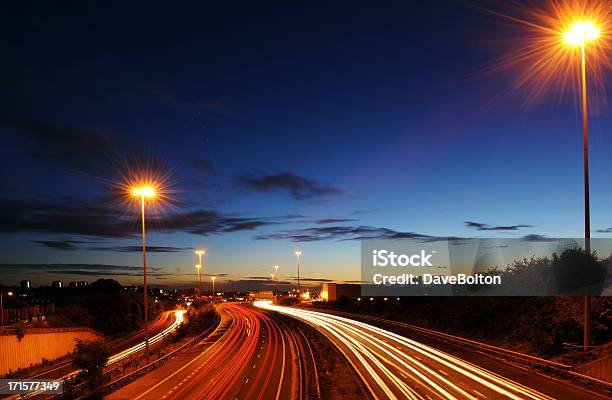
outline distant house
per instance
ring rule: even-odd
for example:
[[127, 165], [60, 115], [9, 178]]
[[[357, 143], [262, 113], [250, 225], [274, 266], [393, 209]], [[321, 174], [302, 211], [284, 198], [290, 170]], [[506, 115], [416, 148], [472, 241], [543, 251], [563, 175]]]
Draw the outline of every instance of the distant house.
[[38, 321], [45, 318], [51, 313], [55, 311], [55, 304], [50, 303], [39, 305], [33, 305], [13, 297], [4, 297], [3, 302], [3, 309], [2, 309], [4, 321], [6, 325], [14, 324], [20, 322], [31, 322]]

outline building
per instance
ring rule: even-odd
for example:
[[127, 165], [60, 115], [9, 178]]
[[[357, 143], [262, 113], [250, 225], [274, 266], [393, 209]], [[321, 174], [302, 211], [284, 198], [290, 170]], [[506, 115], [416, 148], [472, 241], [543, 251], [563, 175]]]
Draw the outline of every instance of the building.
[[80, 287], [84, 287], [88, 285], [89, 284], [85, 281], [72, 281], [70, 282], [69, 283], [69, 287], [74, 288]]
[[274, 295], [273, 291], [269, 290], [270, 291], [263, 290], [261, 291], [253, 291], [249, 292], [249, 297], [253, 300], [273, 300], [275, 296]]
[[51, 285], [52, 288], [62, 288], [63, 286], [63, 282], [61, 281], [53, 281]]
[[325, 301], [335, 301], [343, 297], [351, 299], [357, 299], [361, 297], [361, 285], [355, 284], [323, 283], [321, 294], [321, 299]]
[[31, 281], [29, 280], [22, 280], [20, 283], [20, 287], [23, 289], [30, 289], [31, 287]]

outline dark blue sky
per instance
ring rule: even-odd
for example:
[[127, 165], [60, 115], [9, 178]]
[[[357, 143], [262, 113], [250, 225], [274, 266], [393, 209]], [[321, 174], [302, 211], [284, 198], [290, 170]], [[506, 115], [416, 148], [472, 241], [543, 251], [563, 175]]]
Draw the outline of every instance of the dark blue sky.
[[[138, 222], [128, 205], [116, 205], [107, 180], [117, 181], [126, 162], [145, 158], [150, 166], [163, 164], [172, 170], [173, 197], [181, 202], [161, 213], [151, 231], [151, 264], [156, 274], [155, 284], [185, 284], [193, 280], [193, 246], [210, 249], [205, 272], [227, 275], [224, 280], [247, 284], [269, 275], [274, 264], [280, 264], [281, 280], [293, 278], [295, 248], [304, 250], [304, 276], [314, 279], [359, 280], [359, 244], [358, 237], [388, 237], [395, 234], [523, 237], [532, 234], [562, 237], [582, 237], [581, 123], [572, 98], [526, 105], [524, 94], [512, 91], [514, 71], [482, 72], [499, 60], [511, 27], [473, 5], [497, 8], [500, 3], [393, 2], [273, 3], [224, 6], [197, 1], [189, 5], [105, 3], [103, 8], [82, 2], [64, 5], [25, 2], [2, 15], [2, 175], [0, 181], [4, 228], [0, 234], [0, 284], [11, 284], [24, 277], [41, 284], [53, 279], [78, 280], [110, 275], [124, 282], [138, 282]], [[612, 215], [608, 206], [612, 198], [611, 119], [606, 107], [600, 107], [592, 117], [592, 230], [612, 227]]]

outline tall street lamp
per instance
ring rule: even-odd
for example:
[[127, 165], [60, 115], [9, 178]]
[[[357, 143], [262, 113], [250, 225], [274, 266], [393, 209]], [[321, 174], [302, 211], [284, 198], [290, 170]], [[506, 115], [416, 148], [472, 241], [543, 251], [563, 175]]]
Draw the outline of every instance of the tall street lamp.
[[274, 274], [276, 278], [276, 284], [274, 288], [275, 291], [278, 291], [277, 285], [278, 283], [278, 273], [279, 265], [276, 265], [274, 266], [275, 272]]
[[[4, 313], [3, 298], [3, 294], [1, 290], [0, 292], [0, 310], [1, 320], [1, 324], [0, 326], [4, 327]], [[10, 291], [8, 293], [7, 291], [7, 296], [12, 296], [14, 292]]]
[[213, 301], [215, 297], [215, 284], [216, 276], [212, 276], [211, 278], [212, 282], [212, 289]]
[[144, 294], [144, 306], [145, 328], [144, 326], [145, 334], [145, 354], [148, 355], [149, 349], [148, 322], [148, 299], [147, 297], [148, 293], [146, 259], [146, 234], [145, 211], [145, 200], [148, 198], [155, 198], [156, 192], [154, 188], [150, 186], [144, 186], [142, 187], [136, 187], [132, 189], [132, 195], [141, 200], [142, 237], [143, 268]]
[[[581, 54], [581, 74], [580, 78], [581, 86], [582, 119], [583, 131], [583, 158], [584, 180], [584, 218], [585, 240], [585, 252], [589, 255], [591, 254], [590, 243], [590, 209], [589, 186], [589, 168], [588, 145], [588, 112], [587, 107], [586, 44], [596, 40], [599, 36], [600, 32], [593, 22], [587, 21], [579, 21], [574, 23], [568, 31], [564, 33], [563, 38], [566, 44], [580, 48]], [[587, 292], [584, 298], [584, 347], [585, 351], [590, 344], [591, 328], [591, 299]], [[585, 279], [585, 290], [587, 290], [586, 285], [589, 281]]]
[[302, 254], [303, 253], [299, 250], [295, 251], [295, 253], [297, 259], [297, 272], [298, 290], [298, 299], [300, 295], [300, 258]]
[[197, 269], [198, 277], [197, 288], [197, 292], [198, 300], [201, 301], [201, 269], [202, 265], [200, 264], [196, 264], [195, 267]]
[[202, 261], [203, 257], [206, 253], [206, 251], [202, 249], [200, 249], [195, 251], [195, 253], [198, 257], [198, 265], [195, 266], [198, 270], [198, 293], [199, 299], [201, 302], [201, 271], [200, 271], [203, 265]]

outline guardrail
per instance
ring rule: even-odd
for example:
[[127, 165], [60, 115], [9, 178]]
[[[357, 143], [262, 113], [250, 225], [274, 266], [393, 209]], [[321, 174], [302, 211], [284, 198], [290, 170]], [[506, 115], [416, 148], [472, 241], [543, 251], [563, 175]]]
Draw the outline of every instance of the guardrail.
[[575, 381], [579, 381], [583, 384], [602, 390], [608, 393], [612, 393], [612, 382], [608, 381], [583, 373], [581, 368], [576, 369], [575, 367], [502, 348], [453, 335], [424, 328], [406, 323], [365, 315], [359, 315], [338, 311], [331, 311], [331, 313], [353, 319], [365, 321], [376, 321], [406, 329], [428, 337], [434, 337], [444, 341], [453, 343], [462, 347], [468, 347], [490, 356], [496, 357], [503, 360], [512, 362], [551, 373], [556, 376]]
[[[163, 364], [165, 362], [171, 357], [187, 347], [197, 343], [205, 338], [219, 326], [220, 321], [220, 317], [217, 316], [215, 323], [208, 329], [188, 342], [184, 344], [167, 354], [139, 369], [113, 381], [99, 388], [92, 393], [77, 397], [77, 400], [86, 399], [93, 395], [104, 395], [112, 392], [124, 386]], [[88, 382], [84, 382], [73, 388], [76, 389], [83, 388]], [[62, 399], [61, 394], [52, 399]]]
[[608, 355], [608, 356], [598, 359], [592, 361], [579, 366], [575, 368], [576, 372], [586, 375], [605, 382], [612, 382], [612, 355]]

